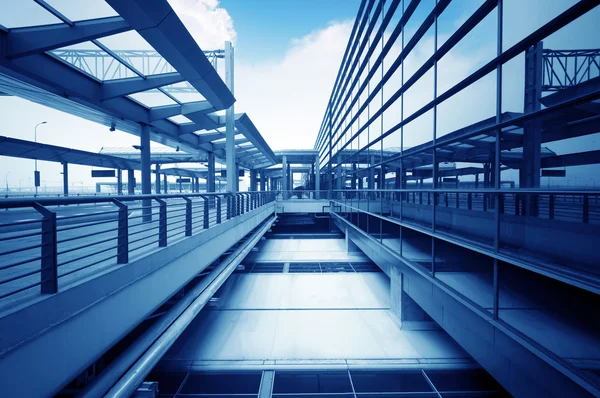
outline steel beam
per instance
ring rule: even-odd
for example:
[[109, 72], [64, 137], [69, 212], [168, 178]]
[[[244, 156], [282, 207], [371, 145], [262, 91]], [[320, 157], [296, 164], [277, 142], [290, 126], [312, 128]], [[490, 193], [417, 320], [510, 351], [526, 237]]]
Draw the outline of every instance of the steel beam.
[[[235, 132], [234, 107], [232, 103], [231, 105], [226, 111], [226, 158], [227, 180], [227, 190], [230, 192], [237, 192], [236, 187], [238, 179], [236, 163], [235, 162], [236, 155], [235, 142]], [[227, 86], [232, 93], [234, 93], [234, 50], [231, 42], [227, 41], [225, 44], [225, 62], [226, 82]]]

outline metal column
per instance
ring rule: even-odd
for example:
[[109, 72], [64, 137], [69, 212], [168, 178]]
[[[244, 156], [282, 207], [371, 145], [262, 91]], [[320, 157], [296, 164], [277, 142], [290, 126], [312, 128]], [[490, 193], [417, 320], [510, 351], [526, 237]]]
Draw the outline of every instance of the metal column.
[[155, 174], [156, 172], [155, 179], [155, 188], [156, 194], [160, 194], [161, 192], [160, 172], [160, 164], [156, 164], [155, 167]]
[[267, 188], [266, 187], [266, 178], [264, 170], [260, 170], [260, 182], [261, 192], [265, 192]]
[[129, 169], [128, 172], [128, 194], [130, 195], [134, 195], [135, 193], [135, 176], [134, 171], [133, 169]]
[[[236, 163], [235, 138], [235, 126], [234, 105], [230, 105], [232, 106], [226, 110], [226, 158], [227, 180], [227, 190], [230, 192], [237, 192], [237, 183], [238, 179]], [[234, 92], [234, 51], [231, 42], [227, 41], [225, 43], [225, 64], [226, 84], [233, 95]]]
[[68, 165], [67, 161], [62, 163], [63, 167], [63, 190], [64, 196], [68, 196], [69, 193], [68, 188]]
[[238, 192], [239, 190], [239, 174], [240, 168], [238, 163], [235, 163], [235, 170], [234, 168], [235, 173], [234, 174], [235, 178], [234, 183], [235, 181], [235, 192]]
[[[151, 167], [150, 144], [150, 130], [149, 125], [143, 124], [141, 126], [140, 142], [141, 160], [142, 194], [147, 195], [151, 194]], [[145, 223], [151, 221], [152, 211], [150, 207], [152, 203], [150, 199], [142, 200], [143, 209], [142, 210], [142, 219]]]
[[285, 200], [286, 198], [285, 192], [288, 190], [288, 175], [287, 177], [288, 169], [287, 156], [283, 154], [282, 159], [282, 191], [284, 192], [283, 197]]
[[372, 155], [370, 158], [370, 165], [368, 179], [368, 189], [372, 190], [373, 188], [374, 190], [375, 170], [373, 166], [375, 162], [375, 157]]
[[207, 167], [208, 168], [207, 173], [206, 183], [207, 185], [206, 190], [207, 188], [207, 192], [215, 192], [215, 156], [213, 152], [209, 152], [208, 154], [208, 158]]
[[122, 171], [121, 169], [117, 169], [117, 193], [118, 195], [122, 195], [123, 194], [122, 185]]
[[253, 169], [251, 169], [250, 172], [250, 191], [254, 192], [257, 191], [258, 191], [257, 184], [257, 170]]
[[319, 199], [320, 195], [320, 188], [321, 183], [320, 178], [320, 161], [318, 153], [315, 157], [315, 199]]
[[164, 193], [167, 194], [168, 192], [168, 185], [167, 174], [165, 174], [163, 175], [164, 185]]

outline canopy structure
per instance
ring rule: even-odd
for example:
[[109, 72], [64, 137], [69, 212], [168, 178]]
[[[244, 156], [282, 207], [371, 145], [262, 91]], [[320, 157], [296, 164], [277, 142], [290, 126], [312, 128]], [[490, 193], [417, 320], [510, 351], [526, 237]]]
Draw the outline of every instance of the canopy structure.
[[[104, 15], [96, 19], [78, 20], [59, 5], [55, 7], [44, 0], [35, 0], [35, 21], [48, 22], [38, 26], [0, 26], [0, 92], [21, 97], [89, 120], [139, 136], [143, 126], [149, 127], [150, 139], [199, 158], [213, 152], [217, 158], [225, 158], [225, 116], [217, 113], [230, 107], [236, 100], [209, 59], [222, 52], [212, 50], [205, 53], [197, 44], [166, 0], [106, 0]], [[235, 116], [237, 164], [249, 168], [273, 164], [276, 158], [248, 116], [244, 113]], [[117, 46], [121, 43], [142, 43], [162, 67], [149, 68], [138, 62], [134, 51], [127, 52]], [[72, 56], [72, 52], [88, 49], [101, 58], [103, 67], [89, 68], [90, 59]], [[119, 73], [109, 73], [115, 64], [120, 67]]]

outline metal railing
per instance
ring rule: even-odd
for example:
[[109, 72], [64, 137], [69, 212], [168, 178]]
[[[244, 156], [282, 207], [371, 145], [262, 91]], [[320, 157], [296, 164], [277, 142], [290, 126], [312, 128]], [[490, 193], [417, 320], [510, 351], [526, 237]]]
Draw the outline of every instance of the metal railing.
[[[330, 192], [331, 200], [346, 202], [382, 202], [388, 205], [391, 213], [400, 207], [400, 203], [413, 205], [430, 206], [441, 208], [461, 209], [470, 211], [495, 212], [497, 205], [500, 214], [532, 217], [590, 224], [600, 224], [600, 191], [557, 191], [522, 189], [504, 189], [500, 190], [484, 189], [409, 189], [366, 190], [337, 190]], [[326, 191], [323, 196], [329, 196]]]
[[73, 278], [83, 277], [103, 266], [128, 263], [132, 255], [137, 255], [150, 248], [165, 247], [174, 240], [189, 236], [265, 205], [275, 200], [275, 192], [242, 192], [237, 194], [224, 193], [178, 194], [122, 196], [95, 196], [42, 198], [0, 199], [0, 277], [0, 299], [37, 287], [42, 294], [52, 294], [58, 292], [60, 280], [67, 282]]

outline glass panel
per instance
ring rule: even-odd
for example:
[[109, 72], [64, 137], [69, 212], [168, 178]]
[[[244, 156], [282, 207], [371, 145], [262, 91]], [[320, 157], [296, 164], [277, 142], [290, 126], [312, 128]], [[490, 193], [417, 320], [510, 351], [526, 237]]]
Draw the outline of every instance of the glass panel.
[[33, 26], [63, 23], [62, 21], [44, 9], [32, 0], [23, 0], [19, 1], [11, 0], [0, 0], [0, 8], [2, 11], [0, 14], [0, 24], [7, 28], [11, 28]]
[[[439, 239], [435, 239], [435, 277], [483, 309], [493, 312], [493, 266], [494, 262], [492, 258]], [[478, 225], [483, 224], [479, 219], [469, 223], [470, 216], [451, 212], [444, 208], [437, 207], [436, 212], [436, 228], [442, 232], [451, 233], [471, 240], [471, 233], [477, 234], [479, 230]], [[452, 223], [451, 219], [457, 220], [456, 225], [447, 226]]]
[[[187, 82], [182, 82], [175, 84], [162, 87], [179, 101], [183, 103], [201, 101], [206, 99], [192, 86]], [[221, 113], [216, 113], [217, 115], [221, 114], [222, 115], [225, 111]]]
[[84, 20], [117, 16], [119, 14], [103, 0], [85, 0], [85, 6], [82, 6], [81, 0], [46, 0], [47, 3], [60, 12], [72, 21]]
[[380, 372], [358, 371], [351, 371], [351, 375], [354, 388], [357, 393], [376, 392], [429, 392], [433, 390], [422, 374], [420, 370], [418, 371]]
[[442, 46], [450, 36], [452, 36], [461, 25], [483, 4], [483, 0], [452, 0], [449, 4], [438, 18], [438, 48]]
[[207, 372], [205, 373], [191, 373], [181, 391], [182, 394], [257, 394], [260, 386], [262, 372], [234, 373], [215, 373]]
[[497, 49], [497, 11], [494, 10], [475, 27], [438, 62], [438, 96], [461, 81], [487, 63], [496, 56]]
[[559, 357], [570, 360], [584, 360], [593, 363], [600, 359], [600, 336], [598, 332], [600, 325], [598, 317], [589, 315], [597, 312], [600, 301], [600, 296], [510, 264], [502, 263], [499, 272], [499, 319], [511, 326]]
[[137, 75], [117, 61], [117, 60], [91, 42], [80, 43], [54, 50], [49, 53], [85, 73], [102, 81], [107, 80], [133, 77], [137, 77]]
[[307, 372], [293, 372], [276, 371], [273, 389], [273, 394], [290, 393], [352, 393], [352, 386], [347, 372], [344, 371], [340, 372], [336, 371], [319, 373]]
[[534, 1], [506, 0], [503, 3], [503, 51], [511, 47], [525, 37], [541, 27], [548, 22], [578, 2], [578, 0], [569, 0], [549, 1], [543, 2], [543, 6], [539, 3]]
[[496, 391], [500, 392], [504, 391], [500, 385], [484, 370], [425, 370], [426, 374], [437, 390], [441, 392], [462, 391]]
[[147, 76], [175, 72], [175, 70], [140, 34], [134, 30], [98, 39], [99, 41], [130, 65], [143, 74]]
[[159, 106], [172, 105], [177, 103], [166, 95], [157, 90], [150, 90], [142, 92], [128, 95], [128, 97], [133, 99], [145, 106], [149, 108]]
[[182, 115], [175, 115], [177, 116], [169, 117], [168, 119], [178, 124], [185, 123], [189, 123], [193, 121]]

